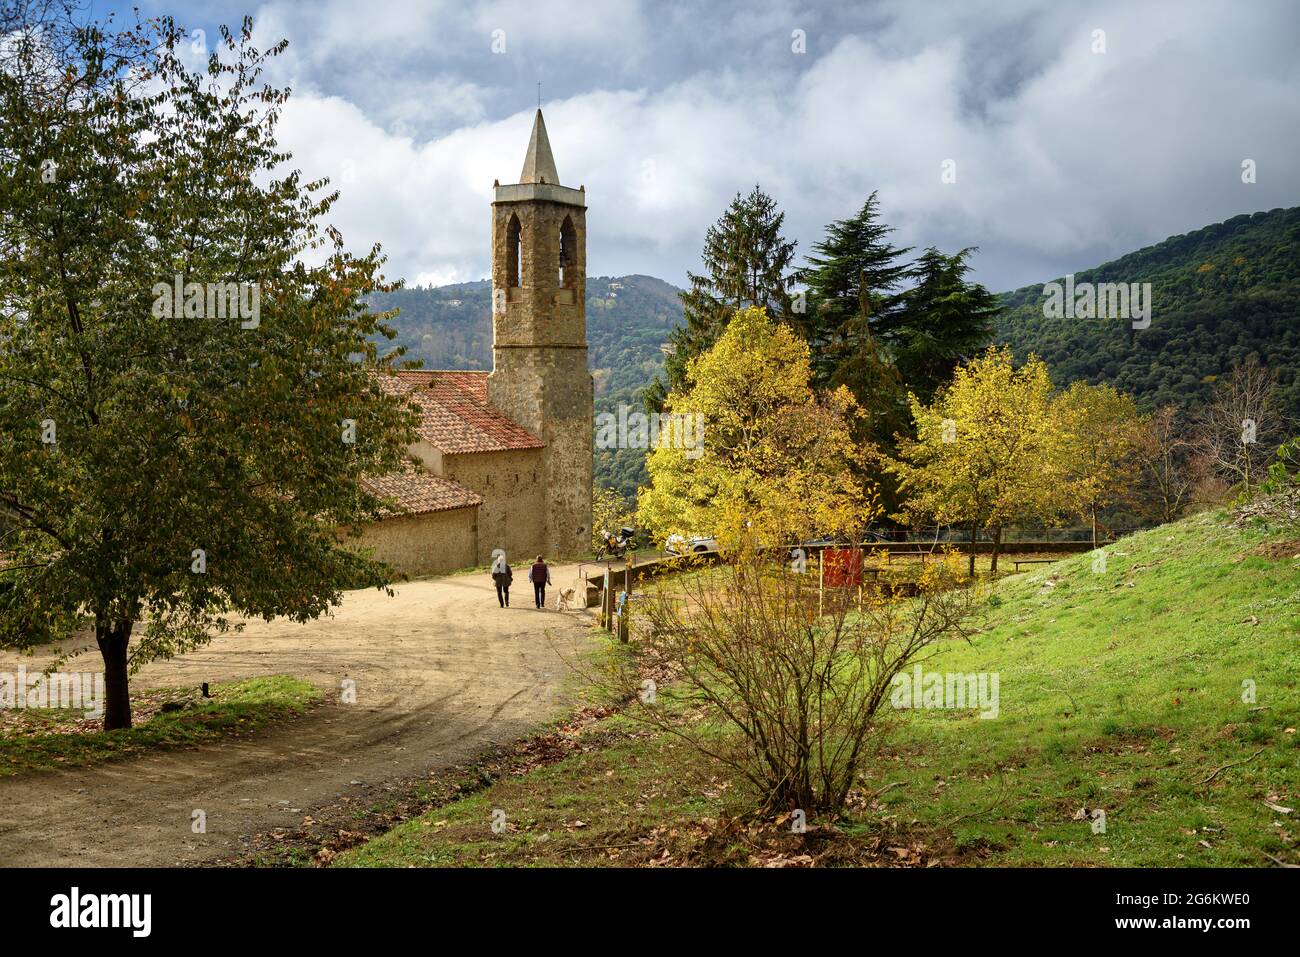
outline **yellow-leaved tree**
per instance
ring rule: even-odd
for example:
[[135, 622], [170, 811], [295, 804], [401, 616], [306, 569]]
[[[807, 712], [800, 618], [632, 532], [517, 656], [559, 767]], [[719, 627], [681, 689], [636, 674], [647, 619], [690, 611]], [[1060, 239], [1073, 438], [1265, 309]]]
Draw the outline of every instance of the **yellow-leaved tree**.
[[1093, 548], [1099, 546], [1097, 513], [1133, 492], [1137, 466], [1136, 453], [1141, 436], [1142, 423], [1132, 398], [1107, 384], [1093, 386], [1078, 380], [1055, 399], [1054, 416], [1058, 433], [1058, 472], [1065, 478], [1060, 488], [1067, 510], [1090, 522]]
[[1059, 435], [1053, 416], [1052, 387], [1046, 366], [1032, 354], [1021, 368], [1016, 368], [1008, 347], [990, 347], [984, 354], [957, 368], [951, 383], [928, 405], [909, 395], [917, 439], [905, 439], [889, 469], [897, 475], [904, 502], [898, 518], [916, 524], [931, 523], [962, 526], [969, 529], [971, 548], [969, 571], [974, 575], [976, 539], [980, 528], [993, 532], [992, 570], [996, 573], [1003, 526], [1027, 518], [1050, 519], [1061, 507], [1058, 471], [1062, 460]]
[[877, 511], [875, 490], [856, 478], [853, 470], [862, 453], [853, 442], [851, 428], [860, 411], [850, 392], [844, 387], [822, 396], [811, 389], [809, 348], [784, 325], [773, 322], [762, 308], [739, 309], [716, 344], [689, 363], [683, 389], [669, 395], [665, 410], [693, 424], [684, 431], [698, 439], [693, 448], [676, 447], [664, 439], [683, 430], [660, 428], [660, 444], [646, 460], [651, 485], [638, 491], [638, 520], [661, 541], [670, 535], [713, 535], [725, 552], [744, 543], [790, 544], [809, 534], [832, 535], [854, 534], [871, 522]]

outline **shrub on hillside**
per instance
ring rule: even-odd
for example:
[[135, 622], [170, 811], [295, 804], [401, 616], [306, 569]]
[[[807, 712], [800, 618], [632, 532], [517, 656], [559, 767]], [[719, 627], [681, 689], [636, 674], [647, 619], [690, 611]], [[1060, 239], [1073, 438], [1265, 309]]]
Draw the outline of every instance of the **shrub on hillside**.
[[[669, 688], [648, 696], [634, 663], [623, 659], [623, 687], [640, 696], [642, 717], [730, 768], [753, 787], [764, 809], [835, 813], [843, 807], [864, 763], [875, 753], [885, 727], [893, 678], [909, 667], [925, 649], [944, 637], [962, 636], [975, 597], [962, 586], [956, 561], [933, 564], [923, 572], [916, 597], [905, 599], [864, 588], [819, 588], [818, 574], [798, 571], [773, 552], [750, 549], [737, 552], [729, 563], [663, 582], [636, 603], [635, 616], [643, 649], [668, 663], [678, 678]], [[717, 735], [715, 722], [680, 721], [681, 706], [698, 706], [736, 733]]]

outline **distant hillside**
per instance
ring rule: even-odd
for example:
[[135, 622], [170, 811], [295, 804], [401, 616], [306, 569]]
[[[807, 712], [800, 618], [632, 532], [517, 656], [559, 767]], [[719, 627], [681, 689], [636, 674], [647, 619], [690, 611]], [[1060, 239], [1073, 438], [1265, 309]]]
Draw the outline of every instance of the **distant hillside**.
[[[641, 409], [639, 393], [661, 369], [663, 357], [660, 347], [667, 341], [669, 330], [683, 320], [677, 288], [661, 280], [641, 274], [619, 277], [588, 277], [586, 307], [590, 351], [589, 362], [595, 383], [596, 411], [616, 410], [621, 402]], [[400, 308], [401, 312], [394, 324], [398, 332], [397, 343], [407, 348], [409, 358], [422, 360], [426, 369], [491, 369], [491, 285], [484, 281], [438, 287], [414, 287], [375, 298], [376, 309]], [[597, 485], [616, 487], [630, 498], [645, 477], [643, 452], [636, 450], [596, 451], [595, 464]]]
[[1019, 358], [1034, 351], [1047, 363], [1058, 386], [1083, 378], [1092, 383], [1107, 382], [1134, 395], [1145, 409], [1169, 403], [1192, 405], [1206, 400], [1214, 378], [1227, 372], [1232, 362], [1254, 352], [1280, 375], [1286, 409], [1300, 419], [1300, 207], [1239, 216], [1165, 241], [1075, 275], [1075, 282], [1151, 282], [1153, 307], [1149, 329], [1133, 330], [1125, 320], [1045, 319], [1042, 283], [1002, 294], [1005, 310], [998, 323], [997, 338], [1011, 345]]
[[[1150, 328], [1135, 331], [1123, 320], [1051, 319], [1044, 317], [1042, 283], [1001, 294], [1004, 307], [994, 338], [1009, 344], [1021, 359], [1032, 350], [1046, 361], [1058, 386], [1080, 379], [1109, 383], [1134, 395], [1145, 410], [1168, 403], [1191, 406], [1206, 399], [1215, 378], [1253, 351], [1280, 374], [1286, 411], [1300, 421], [1300, 207], [1240, 216], [1151, 246], [1075, 275], [1075, 282], [1151, 282], [1153, 306]], [[621, 402], [640, 409], [640, 393], [663, 367], [662, 345], [683, 316], [677, 288], [652, 276], [589, 277], [586, 301], [591, 370], [596, 384], [596, 411], [616, 410]], [[485, 281], [432, 288], [411, 288], [378, 298], [378, 308], [400, 307], [398, 341], [429, 369], [487, 369], [491, 367], [490, 283]], [[641, 450], [596, 451], [596, 484], [615, 487], [630, 498], [647, 479]]]
[[[678, 289], [667, 282], [647, 276], [630, 276], [617, 280], [587, 280], [587, 316], [590, 358], [595, 384], [595, 412], [615, 411], [623, 402], [638, 411], [642, 409], [641, 392], [661, 370], [664, 358], [661, 348], [668, 340], [669, 331], [684, 321]], [[636, 449], [595, 450], [594, 473], [597, 486], [613, 487], [633, 501], [638, 486], [648, 484], [644, 451]], [[613, 283], [622, 283], [622, 288], [612, 288]]]
[[396, 343], [406, 347], [408, 358], [422, 361], [425, 368], [456, 370], [490, 369], [492, 333], [490, 319], [491, 284], [487, 280], [439, 287], [412, 287], [373, 297], [374, 308], [380, 310], [401, 309], [393, 324], [398, 333]]

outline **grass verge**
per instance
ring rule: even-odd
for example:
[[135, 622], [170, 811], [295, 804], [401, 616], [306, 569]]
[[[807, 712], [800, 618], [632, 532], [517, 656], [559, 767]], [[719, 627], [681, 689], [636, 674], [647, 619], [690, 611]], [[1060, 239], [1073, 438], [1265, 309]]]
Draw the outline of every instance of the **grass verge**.
[[280, 675], [212, 685], [210, 698], [202, 698], [195, 689], [150, 689], [132, 694], [133, 728], [109, 732], [99, 730], [100, 719], [86, 717], [83, 711], [52, 709], [0, 710], [0, 776], [94, 763], [102, 760], [161, 749], [190, 746], [228, 737], [245, 735], [275, 721], [303, 713], [322, 695], [312, 684], [287, 676]]

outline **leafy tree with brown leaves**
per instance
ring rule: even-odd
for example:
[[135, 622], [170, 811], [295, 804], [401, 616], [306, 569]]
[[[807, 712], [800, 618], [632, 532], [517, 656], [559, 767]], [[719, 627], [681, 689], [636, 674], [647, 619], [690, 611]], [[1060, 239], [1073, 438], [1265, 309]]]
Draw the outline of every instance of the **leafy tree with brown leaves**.
[[1183, 414], [1177, 407], [1170, 404], [1143, 418], [1134, 453], [1140, 469], [1141, 500], [1147, 503], [1146, 508], [1161, 524], [1179, 519], [1192, 500], [1194, 491], [1203, 471], [1187, 434]]
[[1193, 443], [1212, 471], [1248, 497], [1265, 478], [1268, 464], [1278, 446], [1287, 436], [1286, 420], [1279, 407], [1276, 375], [1251, 354], [1243, 361], [1234, 363], [1227, 378], [1216, 383], [1211, 401], [1199, 409], [1194, 420]]

